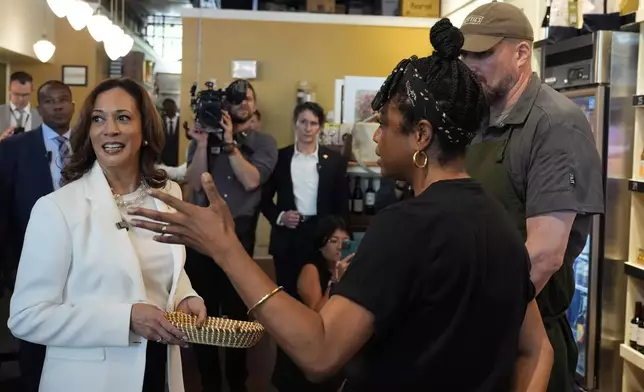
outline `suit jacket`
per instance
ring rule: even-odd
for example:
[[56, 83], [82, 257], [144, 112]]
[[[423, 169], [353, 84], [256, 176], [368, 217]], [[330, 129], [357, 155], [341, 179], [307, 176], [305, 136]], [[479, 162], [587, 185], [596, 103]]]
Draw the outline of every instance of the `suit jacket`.
[[168, 117], [164, 115], [162, 118], [164, 124], [165, 136], [165, 143], [164, 148], [161, 155], [161, 162], [168, 166], [178, 166], [179, 146], [179, 137], [181, 129], [181, 120], [180, 116], [177, 116], [176, 126], [175, 127], [174, 132], [170, 132], [167, 128]]
[[[80, 179], [40, 199], [34, 207], [27, 230], [10, 309], [9, 327], [14, 336], [27, 341], [47, 346], [40, 386], [40, 392], [115, 392], [140, 392], [143, 386], [147, 340], [130, 332], [130, 315], [132, 304], [146, 302], [146, 294], [137, 254], [126, 230], [118, 229], [115, 224], [122, 219], [102, 170], [96, 163], [90, 171]], [[185, 250], [183, 246], [170, 245], [174, 261], [174, 274], [166, 311], [174, 310], [180, 301], [187, 297], [196, 295], [184, 270]], [[169, 392], [184, 391], [179, 347], [171, 345], [168, 349]], [[165, 191], [181, 199], [181, 190], [175, 182], [168, 182]], [[156, 199], [157, 209], [168, 211], [168, 206]]]
[[[0, 105], [0, 133], [6, 131], [11, 125], [11, 118], [12, 116], [9, 103], [4, 105]], [[42, 125], [42, 119], [38, 112], [36, 108], [30, 108], [31, 129], [27, 129], [26, 131], [34, 130]]]
[[0, 262], [5, 282], [11, 286], [22, 248], [24, 236], [32, 209], [38, 199], [54, 191], [50, 167], [41, 127], [33, 131], [11, 137], [0, 143], [0, 238], [6, 239], [0, 247]]
[[[279, 150], [278, 161], [269, 181], [265, 184], [262, 195], [261, 210], [272, 226], [269, 249], [269, 253], [274, 256], [278, 255], [286, 249], [293, 230], [277, 225], [277, 218], [281, 212], [296, 209], [291, 172], [291, 162], [295, 149], [294, 144]], [[324, 146], [319, 146], [318, 151], [319, 167], [319, 178], [317, 202], [317, 215], [321, 217], [328, 215], [348, 216], [348, 186], [346, 181], [347, 161], [342, 155]], [[277, 203], [273, 201], [274, 196], [277, 192]]]

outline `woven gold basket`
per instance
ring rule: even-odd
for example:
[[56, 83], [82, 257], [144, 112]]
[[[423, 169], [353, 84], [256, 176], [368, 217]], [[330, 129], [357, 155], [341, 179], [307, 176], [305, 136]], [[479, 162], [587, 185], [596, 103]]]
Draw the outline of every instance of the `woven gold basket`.
[[263, 326], [256, 322], [250, 322], [234, 320], [224, 318], [208, 317], [205, 322], [200, 328], [196, 326], [197, 317], [180, 312], [170, 312], [165, 315], [172, 324], [187, 334], [189, 343], [210, 345], [234, 348], [248, 348], [254, 346], [262, 337], [264, 330]]

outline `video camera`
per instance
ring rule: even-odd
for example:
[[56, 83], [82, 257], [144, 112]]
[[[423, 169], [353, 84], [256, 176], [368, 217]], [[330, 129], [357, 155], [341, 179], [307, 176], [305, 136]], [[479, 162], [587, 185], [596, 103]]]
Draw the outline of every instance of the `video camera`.
[[[195, 121], [199, 123], [209, 135], [209, 150], [214, 154], [219, 154], [223, 146], [225, 145], [223, 133], [224, 132], [220, 124], [222, 120], [222, 110], [229, 110], [231, 106], [241, 104], [247, 97], [248, 82], [244, 80], [237, 80], [225, 89], [214, 90], [214, 82], [209, 81], [205, 83], [206, 89], [197, 92], [197, 83], [193, 84], [190, 91], [192, 112], [195, 114]], [[246, 136], [243, 132], [233, 134], [237, 143], [241, 146]]]

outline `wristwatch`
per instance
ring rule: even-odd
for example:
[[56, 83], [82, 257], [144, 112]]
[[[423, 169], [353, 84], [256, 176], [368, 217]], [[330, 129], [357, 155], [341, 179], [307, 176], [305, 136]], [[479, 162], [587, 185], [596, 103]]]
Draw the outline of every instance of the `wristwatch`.
[[222, 151], [229, 154], [233, 153], [234, 151], [238, 146], [237, 142], [233, 140], [233, 142], [224, 144], [222, 148]]

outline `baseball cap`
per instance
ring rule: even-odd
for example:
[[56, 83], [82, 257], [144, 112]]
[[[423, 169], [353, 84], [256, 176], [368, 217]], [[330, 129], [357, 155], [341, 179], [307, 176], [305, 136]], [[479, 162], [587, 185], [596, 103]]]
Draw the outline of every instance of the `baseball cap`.
[[532, 25], [522, 10], [514, 5], [502, 2], [492, 2], [478, 7], [465, 18], [461, 28], [464, 38], [463, 51], [479, 53], [484, 52], [489, 50], [505, 38], [509, 38], [530, 41], [534, 41], [534, 35]]

